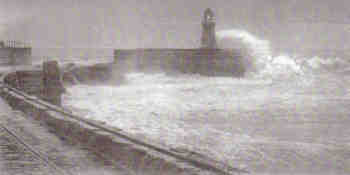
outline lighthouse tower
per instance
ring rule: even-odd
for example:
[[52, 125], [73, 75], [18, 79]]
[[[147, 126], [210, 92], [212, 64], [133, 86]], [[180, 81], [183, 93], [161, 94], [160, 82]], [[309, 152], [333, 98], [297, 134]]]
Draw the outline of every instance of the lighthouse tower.
[[217, 45], [215, 35], [215, 25], [216, 25], [215, 21], [215, 17], [213, 11], [209, 8], [205, 10], [204, 14], [204, 18], [202, 22], [202, 29], [201, 44], [201, 48], [209, 49], [213, 49], [217, 48]]

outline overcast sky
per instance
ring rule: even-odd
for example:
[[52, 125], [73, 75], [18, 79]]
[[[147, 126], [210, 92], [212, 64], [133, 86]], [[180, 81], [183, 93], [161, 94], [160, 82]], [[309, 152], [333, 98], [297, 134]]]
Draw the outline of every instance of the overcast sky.
[[284, 49], [310, 48], [317, 49], [350, 49], [350, 1], [346, 0], [246, 0], [141, 0], [47, 0], [0, 0], [0, 36], [5, 39], [13, 39], [30, 41], [34, 47], [100, 47], [123, 48], [163, 47], [190, 48], [199, 47], [200, 31], [200, 23], [203, 11], [209, 6], [214, 10], [217, 20], [217, 30], [232, 29], [244, 29], [263, 39], [271, 40], [272, 47]]

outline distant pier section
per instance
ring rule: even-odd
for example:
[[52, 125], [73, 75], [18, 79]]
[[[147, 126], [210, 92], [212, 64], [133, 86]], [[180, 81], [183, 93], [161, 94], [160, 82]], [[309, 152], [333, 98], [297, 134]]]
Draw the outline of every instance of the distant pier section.
[[215, 25], [216, 25], [214, 12], [209, 8], [204, 11], [204, 13], [201, 25], [202, 29], [201, 42], [200, 48], [188, 49], [162, 48], [128, 49], [118, 49], [114, 50], [114, 58], [115, 64], [119, 70], [129, 72], [137, 71], [146, 72], [176, 72], [200, 74], [211, 76], [227, 76], [242, 77], [245, 72], [245, 55], [243, 55], [242, 51], [237, 49], [218, 49], [215, 34]]
[[32, 53], [32, 47], [27, 43], [18, 41], [10, 40], [4, 41], [0, 40], [0, 65], [23, 65], [30, 64], [31, 57]]

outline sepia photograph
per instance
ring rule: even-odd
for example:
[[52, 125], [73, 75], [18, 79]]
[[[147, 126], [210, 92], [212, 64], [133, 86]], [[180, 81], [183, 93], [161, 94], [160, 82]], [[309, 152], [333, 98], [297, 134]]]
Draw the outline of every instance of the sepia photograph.
[[45, 0], [0, 0], [0, 175], [350, 175], [350, 1], [344, 0], [291, 0], [285, 1], [267, 0]]

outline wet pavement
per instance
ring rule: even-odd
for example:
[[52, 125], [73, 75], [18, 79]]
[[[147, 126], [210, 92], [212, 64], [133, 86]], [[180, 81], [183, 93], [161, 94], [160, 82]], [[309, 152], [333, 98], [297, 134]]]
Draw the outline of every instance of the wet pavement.
[[55, 169], [48, 166], [32, 153], [20, 144], [19, 144], [15, 138], [11, 135], [3, 128], [0, 128], [0, 150], [1, 158], [0, 156], [1, 168], [1, 172], [4, 174], [9, 174], [13, 175], [17, 174], [19, 175], [34, 174], [40, 175], [41, 174], [58, 174]]
[[1, 175], [39, 175], [43, 174], [62, 175], [81, 175], [79, 174], [89, 175], [132, 174], [125, 168], [108, 161], [89, 151], [82, 145], [75, 145], [56, 136], [53, 131], [48, 130], [43, 124], [25, 115], [19, 111], [13, 111], [1, 97], [0, 100], [0, 169]]

